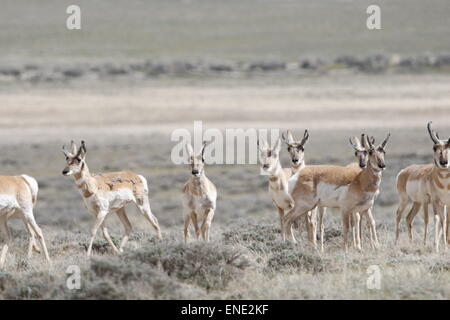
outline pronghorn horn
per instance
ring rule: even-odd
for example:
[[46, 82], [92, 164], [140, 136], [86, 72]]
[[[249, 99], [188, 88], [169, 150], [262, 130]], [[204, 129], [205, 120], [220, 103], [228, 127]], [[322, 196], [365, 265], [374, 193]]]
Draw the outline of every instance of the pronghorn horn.
[[307, 129], [305, 129], [304, 135], [300, 144], [303, 146], [305, 145], [309, 138], [309, 133]]
[[201, 152], [200, 150], [200, 155], [201, 153], [203, 159], [204, 155], [205, 147], [211, 142], [208, 142], [204, 141], [202, 147]]
[[86, 148], [84, 139], [83, 141], [82, 139], [81, 144], [78, 150], [77, 155], [77, 156], [81, 156], [82, 153], [86, 153]]
[[431, 128], [432, 121], [431, 121], [429, 122], [428, 122], [427, 126], [429, 134], [432, 140], [435, 144], [437, 144], [441, 142], [437, 135], [437, 133], [433, 130]]
[[388, 133], [386, 137], [383, 142], [382, 142], [380, 146], [381, 146], [382, 149], [384, 149], [390, 137], [390, 133]]
[[372, 149], [374, 148], [373, 145], [373, 143], [371, 143], [375, 141], [372, 136], [370, 139], [367, 135], [365, 135], [365, 139], [366, 145], [367, 146]]

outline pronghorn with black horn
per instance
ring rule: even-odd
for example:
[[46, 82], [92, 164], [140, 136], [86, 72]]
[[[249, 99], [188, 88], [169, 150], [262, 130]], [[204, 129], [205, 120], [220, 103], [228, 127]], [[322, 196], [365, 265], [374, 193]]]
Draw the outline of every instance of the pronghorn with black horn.
[[371, 141], [365, 137], [368, 154], [368, 162], [366, 167], [362, 170], [357, 168], [326, 165], [308, 166], [304, 168], [298, 177], [294, 188], [291, 193], [295, 203], [293, 210], [286, 214], [284, 221], [284, 231], [290, 239], [294, 239], [291, 230], [292, 223], [317, 206], [335, 208], [339, 208], [343, 218], [344, 224], [344, 244], [347, 249], [348, 235], [351, 216], [355, 215], [356, 222], [353, 227], [353, 231], [356, 235], [356, 248], [361, 251], [359, 228], [360, 220], [359, 212], [364, 213], [372, 208], [375, 199], [379, 192], [379, 187], [381, 180], [382, 172], [385, 168], [384, 155], [385, 157], [385, 147], [389, 139], [389, 134], [380, 145], [375, 147]]
[[[63, 152], [66, 158], [67, 166], [63, 169], [62, 174], [66, 176], [73, 176], [77, 187], [82, 197], [88, 211], [95, 216], [96, 220], [91, 232], [91, 237], [87, 251], [87, 256], [91, 255], [93, 242], [100, 227], [104, 237], [111, 246], [116, 254], [123, 252], [123, 248], [127, 242], [132, 229], [131, 224], [125, 212], [125, 206], [130, 203], [134, 203], [145, 218], [155, 229], [159, 238], [161, 238], [161, 232], [157, 219], [153, 214], [151, 210], [148, 195], [148, 189], [147, 180], [141, 175], [126, 171], [97, 174], [91, 174], [86, 162], [86, 148], [84, 140], [78, 149], [76, 145], [72, 140], [70, 152], [63, 145]], [[125, 229], [125, 234], [118, 248], [115, 245], [109, 235], [105, 222], [106, 217], [111, 211], [116, 212]]]
[[[205, 162], [204, 152], [207, 144], [204, 141], [200, 153], [195, 154], [191, 144], [186, 144], [186, 149], [191, 170], [191, 176], [185, 184], [183, 188], [183, 207], [184, 229], [184, 239], [186, 244], [189, 237], [189, 227], [191, 220], [194, 227], [197, 239], [202, 235], [203, 240], [209, 241], [210, 237], [210, 230], [216, 207], [217, 194], [217, 190], [214, 184], [206, 177], [204, 168]], [[198, 223], [202, 224], [200, 229]]]
[[447, 140], [441, 140], [438, 135], [431, 127], [432, 122], [429, 122], [427, 126], [428, 132], [433, 143], [434, 160], [433, 164], [423, 165], [412, 165], [400, 171], [397, 177], [397, 188], [399, 195], [400, 201], [398, 209], [396, 213], [396, 243], [398, 242], [399, 236], [399, 226], [403, 212], [410, 201], [414, 203], [407, 217], [407, 223], [409, 238], [413, 241], [412, 224], [414, 218], [422, 206], [424, 213], [424, 245], [426, 243], [428, 220], [428, 205], [432, 203], [435, 220], [435, 251], [439, 250], [440, 233], [443, 232], [444, 242], [444, 249], [447, 243], [448, 231], [446, 208], [450, 203], [450, 138]]
[[12, 240], [11, 233], [7, 224], [7, 220], [11, 218], [17, 218], [23, 220], [30, 237], [28, 251], [28, 258], [31, 258], [33, 250], [40, 252], [35, 240], [35, 236], [37, 236], [47, 261], [50, 262], [49, 256], [42, 231], [35, 221], [33, 210], [36, 203], [38, 190], [38, 184], [35, 179], [27, 175], [19, 176], [0, 176], [0, 230], [5, 241], [3, 245], [0, 257], [0, 269], [4, 266], [9, 246]]
[[[304, 158], [305, 146], [308, 141], [309, 137], [308, 130], [305, 130], [302, 139], [298, 141], [294, 139], [294, 137], [291, 131], [287, 129], [287, 133], [282, 132], [282, 138], [283, 142], [287, 145], [287, 150], [289, 154], [291, 162], [291, 168], [284, 168], [283, 171], [285, 175], [288, 180], [288, 189], [294, 185], [293, 181], [295, 182], [296, 177], [305, 166], [306, 166]], [[307, 231], [309, 240], [314, 243], [316, 240], [317, 210], [314, 211], [305, 215], [305, 224]], [[323, 214], [325, 209], [320, 207], [319, 212]], [[275, 204], [276, 203], [272, 193], [272, 198]], [[279, 213], [281, 212], [279, 207], [277, 206]], [[298, 222], [299, 227], [301, 222]]]

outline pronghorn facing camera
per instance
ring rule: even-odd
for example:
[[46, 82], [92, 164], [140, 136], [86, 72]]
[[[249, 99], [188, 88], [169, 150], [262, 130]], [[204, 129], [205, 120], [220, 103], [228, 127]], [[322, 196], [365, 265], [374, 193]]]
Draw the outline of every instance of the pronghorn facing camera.
[[[304, 154], [305, 150], [305, 146], [308, 141], [309, 137], [308, 130], [305, 130], [303, 136], [301, 140], [295, 140], [294, 136], [290, 130], [287, 130], [286, 135], [283, 131], [282, 137], [283, 142], [287, 145], [287, 150], [289, 154], [291, 162], [291, 168], [284, 168], [283, 170], [288, 180], [288, 189], [292, 188], [295, 184], [296, 177], [305, 166]], [[305, 223], [308, 235], [310, 241], [315, 244], [316, 240], [316, 227], [317, 209], [312, 212], [308, 213], [305, 217]], [[319, 214], [325, 214], [325, 208], [319, 207]], [[299, 230], [300, 232], [300, 222], [298, 222]]]
[[[88, 257], [91, 255], [93, 242], [99, 228], [101, 228], [104, 237], [112, 247], [115, 253], [119, 254], [123, 249], [129, 238], [132, 228], [125, 211], [125, 206], [129, 203], [134, 203], [142, 214], [156, 230], [159, 238], [161, 238], [160, 228], [157, 219], [152, 213], [149, 202], [147, 181], [143, 176], [130, 172], [125, 171], [100, 174], [91, 174], [86, 163], [86, 147], [84, 141], [82, 141], [79, 149], [72, 140], [70, 152], [63, 145], [63, 152], [66, 158], [67, 165], [62, 172], [65, 176], [73, 176], [77, 187], [89, 212], [96, 217], [96, 221], [91, 231], [91, 237], [87, 252]], [[118, 249], [114, 244], [110, 237], [105, 224], [106, 216], [112, 211], [116, 212], [125, 229], [125, 234]]]
[[384, 156], [385, 154], [385, 147], [389, 138], [389, 134], [382, 143], [376, 147], [366, 138], [366, 144], [368, 147], [368, 162], [366, 167], [362, 170], [358, 168], [320, 165], [316, 166], [307, 166], [298, 177], [296, 184], [291, 194], [295, 202], [295, 207], [285, 216], [284, 231], [292, 240], [291, 226], [293, 222], [317, 206], [339, 208], [343, 217], [344, 223], [344, 244], [347, 249], [348, 236], [351, 215], [355, 214], [356, 222], [353, 227], [353, 231], [356, 235], [356, 245], [357, 249], [361, 250], [359, 230], [360, 217], [359, 212], [363, 213], [372, 208], [375, 198], [378, 195], [382, 172], [385, 168]]
[[398, 242], [399, 236], [399, 226], [402, 214], [409, 202], [413, 202], [413, 206], [407, 216], [407, 224], [410, 241], [413, 241], [412, 226], [412, 221], [422, 206], [424, 213], [424, 245], [426, 243], [428, 220], [428, 205], [432, 203], [435, 220], [435, 250], [439, 251], [439, 244], [440, 234], [443, 233], [444, 241], [444, 249], [447, 242], [448, 232], [447, 217], [445, 207], [450, 205], [450, 138], [447, 140], [441, 140], [438, 135], [431, 127], [431, 121], [427, 126], [428, 132], [433, 143], [434, 160], [433, 164], [423, 165], [412, 165], [400, 171], [397, 177], [397, 188], [399, 195], [400, 201], [396, 216], [396, 243]]
[[33, 209], [37, 199], [38, 187], [37, 181], [32, 177], [25, 175], [19, 176], [0, 176], [0, 230], [3, 236], [5, 242], [2, 248], [0, 259], [0, 268], [3, 268], [9, 246], [12, 240], [10, 231], [6, 221], [10, 218], [18, 218], [23, 220], [30, 236], [28, 252], [28, 257], [31, 257], [33, 249], [39, 253], [39, 249], [35, 241], [35, 234], [38, 238], [41, 246], [44, 252], [45, 257], [49, 263], [50, 260], [44, 239], [42, 231], [35, 221]]
[[289, 192], [288, 185], [288, 177], [291, 175], [281, 167], [279, 154], [281, 149], [280, 140], [278, 139], [273, 147], [270, 147], [265, 140], [258, 140], [259, 156], [261, 164], [261, 172], [268, 176], [269, 181], [269, 185], [268, 187], [270, 196], [278, 211], [280, 221], [281, 233], [284, 240], [283, 225], [284, 214], [293, 208], [294, 202]]
[[[188, 155], [192, 175], [185, 184], [183, 188], [183, 207], [184, 229], [184, 239], [186, 244], [189, 237], [189, 227], [191, 220], [194, 227], [197, 239], [199, 238], [201, 233], [203, 240], [209, 241], [210, 237], [210, 230], [216, 207], [217, 190], [214, 184], [206, 177], [204, 168], [205, 162], [204, 153], [207, 143], [204, 141], [200, 153], [195, 154], [190, 143], [186, 145], [186, 150]], [[200, 229], [198, 223], [201, 223]]]

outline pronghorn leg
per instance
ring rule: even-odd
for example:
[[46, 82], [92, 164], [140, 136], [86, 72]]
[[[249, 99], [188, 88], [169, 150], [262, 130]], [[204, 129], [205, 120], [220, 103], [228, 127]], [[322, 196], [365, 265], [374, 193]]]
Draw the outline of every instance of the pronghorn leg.
[[443, 250], [446, 251], [447, 245], [447, 225], [448, 207], [447, 205], [443, 207], [441, 219], [441, 228], [443, 239]]
[[357, 228], [356, 221], [356, 215], [354, 214], [350, 214], [350, 223], [352, 234], [353, 247], [356, 248], [357, 248], [356, 233], [356, 226]]
[[372, 213], [372, 209], [368, 209], [365, 213], [366, 216], [368, 221], [368, 225], [369, 229], [371, 242], [372, 246], [374, 249], [378, 249], [379, 247], [379, 241], [377, 235], [375, 219], [373, 217]]
[[361, 222], [361, 217], [359, 212], [355, 212], [357, 213], [354, 213], [355, 219], [355, 223], [356, 225], [354, 229], [355, 229], [356, 233], [356, 246], [357, 250], [361, 251], [362, 250], [361, 243], [361, 233], [360, 235], [361, 226], [360, 228]]
[[107, 215], [107, 211], [102, 211], [98, 213], [96, 222], [91, 230], [91, 237], [88, 248], [87, 252], [87, 256], [90, 257], [91, 256], [93, 243], [94, 241], [98, 230], [103, 223]]
[[396, 237], [395, 241], [396, 245], [398, 243], [400, 227], [400, 223], [403, 211], [404, 211], [408, 203], [408, 198], [404, 197], [401, 197], [399, 206], [396, 213]]
[[326, 210], [326, 208], [324, 207], [318, 207], [319, 222], [320, 234], [320, 249], [323, 254], [324, 251], [324, 223], [323, 221]]
[[440, 229], [441, 227], [441, 220], [442, 214], [444, 207], [441, 205], [434, 202], [433, 205], [434, 216], [435, 222], [435, 240], [434, 238], [435, 246], [435, 250], [437, 254], [439, 251], [439, 243], [441, 231]]
[[191, 219], [193, 224], [197, 239], [200, 239], [200, 229], [199, 229], [197, 216], [195, 212], [194, 211], [191, 215]]
[[157, 233], [159, 239], [161, 239], [162, 238], [160, 229], [159, 224], [157, 219], [153, 214], [151, 210], [149, 201], [147, 196], [144, 197], [144, 202], [142, 205], [138, 205], [138, 208], [140, 211], [144, 216], [150, 223], [153, 226]]
[[424, 234], [423, 245], [426, 246], [427, 238], [428, 229], [429, 217], [428, 203], [424, 203], [423, 205], [424, 223]]
[[348, 212], [341, 212], [343, 220], [343, 232], [344, 242], [344, 246], [346, 253], [348, 250], [348, 234], [351, 222], [351, 214]]
[[1, 218], [0, 223], [0, 230], [2, 234], [4, 239], [4, 243], [2, 249], [0, 257], [0, 268], [1, 270], [4, 266], [9, 246], [11, 242], [11, 234], [9, 229], [7, 225], [7, 220], [6, 216], [5, 216]]
[[29, 224], [34, 232], [38, 238], [41, 247], [44, 253], [46, 259], [49, 263], [51, 262], [45, 242], [43, 234], [41, 229], [37, 224], [34, 218], [33, 212], [32, 211], [26, 212], [28, 211], [24, 211], [23, 213], [25, 217], [27, 224]]
[[207, 214], [204, 220], [202, 227], [203, 239], [209, 242], [210, 238], [210, 228], [214, 214], [214, 210], [210, 209]]
[[[280, 229], [283, 242], [285, 239], [285, 235], [283, 231], [283, 223], [284, 213], [284, 209], [283, 209], [279, 207], [277, 207], [280, 223]], [[299, 227], [299, 231], [300, 233], [300, 229]]]
[[39, 253], [41, 252], [41, 251], [36, 242], [35, 235], [35, 234], [29, 223], [27, 223], [24, 219], [24, 224], [30, 237], [27, 255], [28, 260], [29, 259], [32, 257], [33, 251], [33, 250]]
[[110, 236], [107, 228], [105, 222], [107, 221], [103, 221], [101, 228], [103, 235], [105, 239], [110, 245], [112, 247], [115, 254], [120, 254], [120, 252], [119, 250], [113, 242]]
[[419, 211], [421, 207], [421, 203], [417, 202], [414, 202], [412, 207], [406, 218], [407, 224], [408, 233], [410, 241], [411, 242], [413, 242], [413, 232], [412, 227], [413, 221], [415, 217]]
[[[185, 214], [184, 219], [184, 240], [186, 245], [187, 243], [187, 242], [190, 236], [189, 230], [189, 226], [191, 218], [191, 215]], [[195, 214], [194, 212], [193, 214]]]
[[293, 209], [292, 209], [287, 213], [285, 214], [284, 219], [284, 232], [286, 233], [288, 240], [289, 240], [295, 243], [297, 242], [293, 234], [292, 230], [292, 226], [294, 222], [299, 220], [303, 218], [303, 216], [308, 214], [308, 212], [314, 209], [314, 205], [312, 208], [309, 206], [299, 204], [299, 205], [296, 204]]
[[126, 214], [126, 212], [124, 208], [122, 208], [116, 211], [116, 212], [120, 220], [124, 226], [125, 232], [124, 237], [123, 237], [119, 246], [119, 251], [123, 253], [123, 249], [129, 238], [129, 236], [132, 231], [132, 226]]
[[309, 220], [311, 231], [312, 242], [315, 248], [316, 246], [317, 248], [317, 207], [316, 207], [308, 213]]
[[364, 212], [361, 212], [360, 215], [359, 233], [360, 237], [360, 244], [362, 249], [363, 247], [363, 237], [364, 239], [363, 232], [363, 228], [364, 220], [363, 222], [365, 216]]

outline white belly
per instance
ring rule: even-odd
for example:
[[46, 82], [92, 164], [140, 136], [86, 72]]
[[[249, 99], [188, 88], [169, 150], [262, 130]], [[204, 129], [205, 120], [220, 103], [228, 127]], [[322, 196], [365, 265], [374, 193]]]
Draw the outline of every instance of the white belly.
[[348, 190], [348, 186], [347, 185], [336, 187], [335, 185], [331, 185], [323, 182], [320, 182], [317, 186], [317, 197], [319, 201], [318, 205], [320, 206], [333, 208], [340, 207], [343, 198], [346, 194]]
[[9, 214], [16, 209], [20, 207], [15, 196], [11, 195], [8, 195], [0, 194], [0, 215]]
[[406, 186], [406, 192], [412, 201], [421, 203], [430, 201], [429, 200], [429, 194], [427, 184], [425, 181], [419, 180], [410, 180], [412, 181], [407, 181]]

